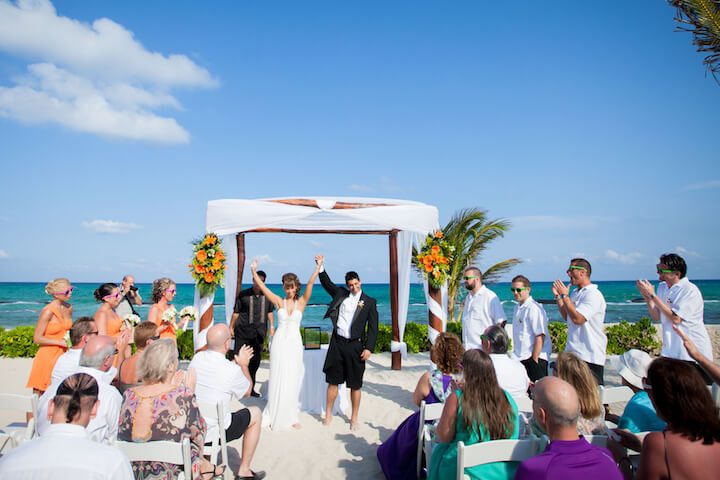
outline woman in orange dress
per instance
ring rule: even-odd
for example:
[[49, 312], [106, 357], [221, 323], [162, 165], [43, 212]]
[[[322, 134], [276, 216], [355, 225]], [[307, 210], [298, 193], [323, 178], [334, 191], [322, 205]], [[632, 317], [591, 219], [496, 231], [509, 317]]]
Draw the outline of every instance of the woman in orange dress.
[[175, 282], [168, 278], [164, 277], [153, 281], [152, 290], [152, 299], [154, 303], [150, 309], [148, 317], [148, 321], [155, 323], [158, 327], [158, 335], [162, 338], [170, 338], [176, 341], [176, 330], [178, 327], [175, 323], [175, 315], [170, 319], [163, 319], [165, 311], [175, 311], [175, 308], [170, 303], [176, 295], [177, 290]]
[[29, 378], [26, 387], [32, 388], [34, 392], [40, 395], [47, 389], [51, 382], [51, 375], [57, 359], [68, 349], [65, 338], [66, 334], [72, 326], [72, 307], [69, 303], [74, 288], [67, 278], [58, 278], [48, 283], [44, 291], [54, 299], [41, 310], [34, 333], [34, 340], [40, 347], [35, 356]]
[[[116, 345], [120, 346], [119, 338], [124, 322], [124, 321], [114, 310], [122, 300], [123, 295], [118, 285], [111, 283], [105, 283], [94, 291], [94, 296], [97, 301], [101, 303], [93, 318], [97, 326], [98, 334], [109, 336], [115, 340]], [[115, 356], [114, 365], [118, 365], [121, 354]], [[121, 353], [123, 358], [129, 356], [130, 352], [126, 351]]]

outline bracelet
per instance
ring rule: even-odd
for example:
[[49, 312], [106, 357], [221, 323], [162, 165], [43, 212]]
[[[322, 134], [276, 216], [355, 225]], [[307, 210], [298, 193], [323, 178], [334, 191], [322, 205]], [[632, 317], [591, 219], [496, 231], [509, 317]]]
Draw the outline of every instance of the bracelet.
[[563, 299], [566, 297], [566, 294], [560, 294], [560, 298]]
[[655, 298], [655, 294], [651, 294], [649, 298], [651, 299], [651, 300]]

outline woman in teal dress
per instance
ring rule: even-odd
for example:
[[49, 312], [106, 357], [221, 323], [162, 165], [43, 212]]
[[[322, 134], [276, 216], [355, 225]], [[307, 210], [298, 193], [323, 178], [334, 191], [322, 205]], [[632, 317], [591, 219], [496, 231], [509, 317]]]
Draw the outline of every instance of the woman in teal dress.
[[[463, 369], [464, 381], [446, 400], [444, 408], [436, 430], [436, 438], [440, 443], [433, 449], [428, 476], [429, 480], [455, 479], [457, 471], [457, 442], [462, 441], [467, 445], [499, 439], [518, 439], [519, 430], [517, 405], [509, 394], [499, 387], [492, 361], [486, 353], [476, 349], [465, 351], [463, 358]], [[511, 462], [496, 462], [465, 469], [465, 474], [475, 480], [509, 480], [514, 478], [518, 464]]]

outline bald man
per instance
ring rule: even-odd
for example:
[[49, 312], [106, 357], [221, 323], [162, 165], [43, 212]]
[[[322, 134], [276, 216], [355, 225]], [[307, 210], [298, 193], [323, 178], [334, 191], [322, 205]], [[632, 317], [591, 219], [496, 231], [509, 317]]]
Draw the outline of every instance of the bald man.
[[622, 480], [622, 476], [609, 451], [603, 448], [589, 444], [584, 438], [577, 436], [577, 422], [580, 415], [580, 405], [576, 391], [570, 384], [556, 377], [545, 377], [536, 383], [534, 390], [533, 412], [535, 421], [547, 434], [551, 442], [543, 453], [527, 460], [520, 465], [517, 471], [516, 480], [539, 480], [561, 478], [583, 478], [583, 480]]
[[[227, 324], [216, 324], [209, 328], [207, 334], [207, 350], [196, 353], [190, 364], [197, 374], [197, 380], [195, 394], [199, 402], [214, 405], [222, 401], [226, 413], [223, 426], [228, 443], [243, 436], [240, 468], [236, 478], [245, 479], [260, 479], [265, 476], [264, 472], [254, 472], [249, 468], [260, 437], [261, 427], [261, 412], [258, 407], [253, 406], [230, 413], [230, 401], [233, 396], [239, 400], [251, 394], [252, 382], [248, 366], [253, 353], [252, 347], [246, 345], [240, 348], [233, 361], [227, 360], [226, 354], [230, 348], [231, 334]], [[206, 439], [208, 443], [219, 434], [218, 425], [208, 422]]]
[[[117, 352], [114, 339], [108, 336], [100, 335], [94, 335], [88, 339], [80, 354], [79, 365], [74, 373], [86, 373], [95, 378], [99, 387], [99, 405], [97, 415], [91, 420], [86, 428], [88, 435], [92, 440], [103, 443], [114, 444], [117, 436], [120, 407], [122, 403], [122, 397], [116, 388], [110, 384], [116, 371], [113, 366], [114, 357]], [[48, 430], [51, 423], [47, 413], [50, 400], [54, 397], [62, 380], [58, 382], [53, 382], [45, 393], [39, 398], [37, 423], [38, 435], [43, 436]]]

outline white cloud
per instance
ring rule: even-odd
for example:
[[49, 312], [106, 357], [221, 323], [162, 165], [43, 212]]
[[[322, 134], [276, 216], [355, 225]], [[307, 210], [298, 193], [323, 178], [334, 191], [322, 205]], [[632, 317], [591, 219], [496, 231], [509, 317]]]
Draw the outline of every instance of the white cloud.
[[607, 249], [605, 253], [605, 258], [618, 263], [628, 265], [637, 263], [638, 260], [644, 256], [640, 253], [634, 252], [623, 254], [611, 249]]
[[519, 216], [510, 218], [514, 230], [550, 230], [573, 229], [596, 229], [615, 220], [613, 217], [597, 216], [564, 216], [536, 215], [534, 216]]
[[676, 246], [674, 250], [676, 252], [679, 254], [687, 256], [697, 257], [701, 257], [701, 256], [698, 252], [689, 250], [681, 246]]
[[5, 251], [6, 250], [0, 249], [0, 259], [5, 259], [9, 258], [9, 254]]
[[348, 189], [354, 192], [363, 193], [372, 193], [376, 192], [391, 193], [396, 193], [402, 190], [389, 176], [380, 176], [378, 179], [376, 184], [359, 184], [355, 183], [348, 186]]
[[312, 247], [317, 248], [324, 248], [325, 245], [321, 242], [316, 240], [310, 240], [309, 243]]
[[172, 118], [158, 115], [153, 111], [162, 108], [181, 109], [180, 103], [169, 92], [170, 87], [212, 87], [218, 84], [207, 70], [197, 65], [184, 55], [165, 55], [147, 50], [122, 26], [106, 18], [97, 20], [90, 25], [65, 17], [58, 16], [53, 5], [46, 0], [21, 0], [16, 4], [0, 0], [0, 50], [39, 61], [28, 66], [28, 75], [13, 79], [15, 86], [0, 88], [0, 115], [28, 124], [55, 123], [74, 130], [109, 137], [165, 143], [188, 143], [190, 134]]
[[373, 191], [373, 188], [367, 185], [359, 184], [352, 184], [348, 187], [352, 192], [368, 193]]
[[700, 190], [715, 189], [720, 188], [720, 180], [712, 180], [704, 182], [697, 183], [685, 185], [682, 189], [682, 191], [693, 191]]
[[86, 221], [82, 222], [82, 226], [87, 229], [100, 233], [127, 233], [131, 231], [143, 228], [141, 225], [130, 223], [126, 223], [110, 220], [93, 220], [91, 221]]

